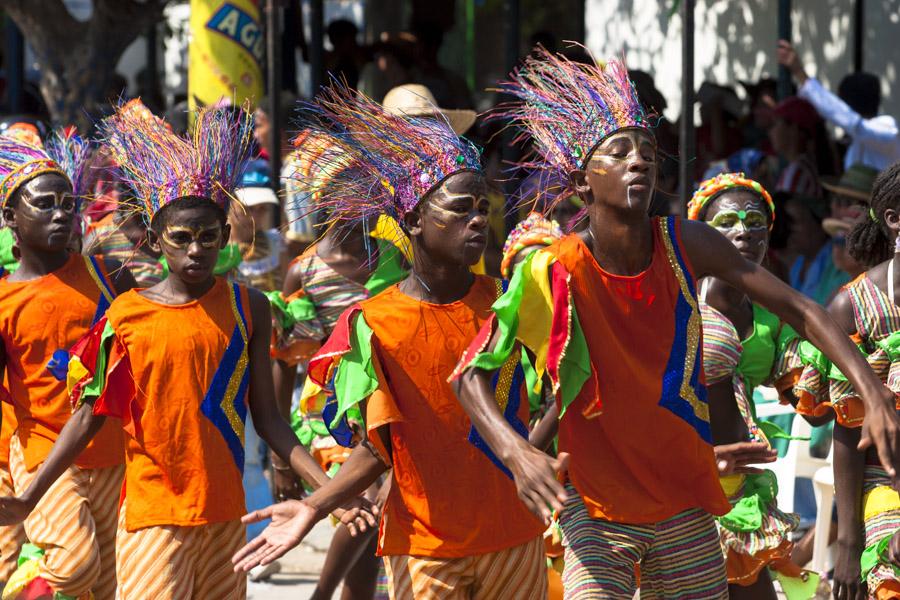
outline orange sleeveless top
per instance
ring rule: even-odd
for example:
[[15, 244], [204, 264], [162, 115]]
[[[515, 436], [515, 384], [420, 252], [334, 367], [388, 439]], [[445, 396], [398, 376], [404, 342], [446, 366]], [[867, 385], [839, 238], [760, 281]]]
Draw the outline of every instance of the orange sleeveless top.
[[[30, 472], [43, 462], [72, 413], [64, 376], [60, 380], [47, 368], [56, 351], [67, 352], [89, 329], [101, 315], [113, 293], [101, 261], [73, 254], [63, 267], [52, 273], [29, 281], [11, 282], [8, 277], [0, 279], [0, 332], [5, 352], [8, 389], [18, 426], [17, 433], [22, 446], [26, 467]], [[121, 423], [107, 422], [74, 463], [83, 468], [99, 468], [122, 464], [124, 457]]]
[[238, 519], [245, 513], [244, 492], [242, 485], [243, 451], [243, 427], [246, 414], [248, 363], [246, 348], [251, 334], [247, 288], [219, 279], [202, 298], [182, 305], [166, 305], [151, 300], [132, 290], [116, 298], [106, 315], [130, 368], [133, 381], [133, 394], [111, 394], [95, 403], [95, 413], [123, 418], [127, 429], [125, 491], [127, 499], [125, 521], [128, 531], [159, 525], [189, 526]]
[[[673, 218], [653, 220], [653, 255], [649, 268], [636, 276], [620, 276], [607, 273], [598, 265], [589, 249], [577, 235], [569, 235], [547, 248], [570, 275], [569, 284], [595, 376], [588, 380], [562, 418], [559, 427], [559, 451], [571, 453], [568, 478], [583, 498], [591, 517], [626, 523], [659, 522], [695, 506], [713, 514], [726, 514], [731, 508], [720, 486], [709, 431], [709, 420], [701, 357], [701, 318], [696, 299], [693, 274], [680, 240], [680, 222]], [[593, 412], [599, 398], [602, 409], [599, 415]]]
[[[471, 423], [447, 381], [459, 358], [491, 313], [490, 308], [497, 296], [496, 280], [479, 275], [463, 300], [444, 305], [421, 302], [404, 295], [396, 285], [359, 304], [367, 324], [371, 327], [373, 348], [378, 364], [379, 389], [368, 398], [366, 422], [370, 431], [389, 424], [392, 449], [393, 482], [383, 510], [379, 540], [379, 554], [455, 558], [492, 552], [520, 545], [539, 536], [544, 528], [518, 499], [514, 482], [496, 467], [484, 452], [468, 441]], [[520, 402], [518, 417], [527, 424], [529, 405], [527, 401]]]

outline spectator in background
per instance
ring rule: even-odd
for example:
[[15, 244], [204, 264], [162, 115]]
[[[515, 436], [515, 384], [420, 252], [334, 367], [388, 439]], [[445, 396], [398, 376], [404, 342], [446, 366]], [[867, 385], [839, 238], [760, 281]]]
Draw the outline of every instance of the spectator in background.
[[235, 190], [236, 201], [232, 202], [229, 210], [228, 221], [231, 226], [231, 241], [236, 242], [241, 252], [242, 259], [235, 274], [235, 280], [266, 292], [281, 290], [285, 268], [285, 245], [279, 232], [273, 228], [274, 216], [281, 206], [271, 186], [267, 170], [251, 169], [244, 172], [239, 188]]
[[380, 41], [372, 47], [373, 60], [365, 65], [362, 70], [358, 89], [370, 98], [383, 98], [387, 92], [395, 87], [411, 81], [411, 70], [414, 62], [415, 38], [410, 33], [404, 32], [394, 35], [383, 32], [380, 37]]
[[697, 101], [700, 106], [701, 125], [697, 130], [697, 161], [694, 176], [699, 179], [711, 163], [725, 158], [743, 147], [739, 124], [739, 120], [743, 111], [743, 105], [732, 88], [704, 81], [697, 93]]
[[790, 267], [789, 282], [793, 288], [823, 305], [828, 301], [841, 286], [850, 280], [849, 275], [837, 267], [833, 260], [833, 252], [834, 240], [823, 230], [822, 222], [828, 215], [828, 203], [822, 198], [812, 198], [798, 195], [789, 197], [786, 204], [786, 212], [790, 220], [790, 231], [787, 242], [788, 248], [796, 257]]
[[333, 49], [325, 54], [324, 62], [326, 71], [339, 79], [343, 78], [352, 89], [357, 87], [362, 69], [369, 59], [364, 49], [360, 47], [357, 41], [358, 29], [354, 23], [345, 19], [338, 19], [328, 24], [327, 35]]
[[822, 189], [819, 182], [819, 172], [815, 158], [815, 137], [820, 118], [811, 104], [797, 97], [789, 97], [777, 105], [773, 112], [775, 119], [769, 132], [769, 136], [773, 150], [786, 164], [780, 174], [775, 187], [776, 192], [783, 192], [795, 196], [801, 196], [817, 199], [822, 198]]
[[864, 165], [859, 164], [851, 166], [839, 179], [824, 179], [822, 185], [830, 194], [830, 217], [823, 220], [822, 227], [832, 238], [833, 261], [837, 268], [847, 273], [850, 279], [854, 279], [865, 270], [864, 266], [850, 255], [846, 247], [846, 238], [852, 228], [868, 216], [868, 207], [874, 182], [879, 171]]
[[435, 23], [426, 22], [418, 24], [414, 31], [417, 41], [417, 61], [412, 73], [413, 81], [427, 87], [433, 94], [440, 106], [453, 109], [465, 109], [472, 108], [473, 104], [468, 86], [462, 77], [441, 65], [438, 58], [438, 54], [443, 42], [444, 32], [440, 26]]
[[787, 67], [800, 86], [798, 95], [813, 104], [822, 117], [842, 129], [851, 139], [844, 158], [845, 169], [855, 164], [864, 164], [880, 171], [900, 160], [900, 130], [894, 117], [887, 115], [878, 115], [880, 100], [879, 79], [874, 75], [862, 72], [847, 75], [840, 83], [837, 96], [825, 88], [817, 79], [808, 76], [793, 46], [785, 40], [780, 40], [777, 51], [779, 63]]
[[768, 132], [774, 124], [774, 109], [777, 104], [777, 84], [776, 79], [768, 78], [762, 78], [756, 83], [745, 81], [739, 82], [745, 90], [747, 95], [747, 103], [749, 107], [749, 114], [744, 116], [742, 131], [744, 146], [750, 148], [756, 148], [765, 152], [771, 152], [771, 147], [768, 136]]

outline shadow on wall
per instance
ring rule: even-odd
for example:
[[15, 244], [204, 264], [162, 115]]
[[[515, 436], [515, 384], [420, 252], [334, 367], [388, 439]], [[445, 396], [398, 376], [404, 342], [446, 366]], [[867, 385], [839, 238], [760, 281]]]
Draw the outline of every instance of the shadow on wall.
[[[597, 58], [624, 53], [630, 68], [646, 70], [655, 76], [657, 86], [668, 100], [667, 118], [677, 119], [680, 111], [681, 93], [681, 20], [679, 15], [667, 16], [672, 0], [585, 0], [587, 44]], [[695, 19], [695, 83], [697, 87], [706, 80], [725, 85], [734, 85], [740, 80], [756, 80], [765, 75], [776, 76], [777, 0], [697, 0]], [[810, 74], [815, 74], [828, 88], [836, 90], [839, 80], [853, 69], [853, 0], [793, 0], [792, 16], [793, 40]], [[884, 41], [896, 36], [900, 24], [900, 0], [868, 0], [866, 4], [865, 27], [864, 69], [882, 77], [882, 111], [900, 117], [900, 92], [897, 87], [900, 52]]]

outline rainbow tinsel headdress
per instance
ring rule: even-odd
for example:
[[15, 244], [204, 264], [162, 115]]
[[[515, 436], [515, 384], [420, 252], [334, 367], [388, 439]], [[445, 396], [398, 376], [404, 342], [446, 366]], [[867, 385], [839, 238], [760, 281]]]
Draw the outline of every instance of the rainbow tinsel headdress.
[[13, 135], [0, 135], [0, 207], [5, 207], [8, 200], [20, 186], [29, 180], [39, 175], [47, 173], [54, 173], [70, 179], [61, 165], [51, 157], [43, 147], [39, 145], [40, 139], [26, 141], [24, 137]]
[[633, 127], [646, 128], [650, 125], [623, 62], [614, 59], [598, 64], [585, 64], [572, 61], [559, 54], [553, 54], [539, 46], [511, 76], [509, 81], [502, 82], [496, 91], [516, 97], [516, 101], [502, 104], [488, 116], [493, 120], [512, 119], [522, 130], [519, 140], [531, 138], [538, 156], [521, 166], [548, 172], [546, 178], [568, 181], [570, 172], [584, 167], [595, 148], [607, 137], [620, 129]]
[[101, 122], [101, 130], [116, 162], [120, 178], [131, 188], [142, 203], [148, 221], [163, 207], [177, 199], [192, 196], [207, 198], [223, 208], [227, 207], [228, 201], [239, 180], [251, 148], [252, 117], [248, 111], [234, 107], [206, 107], [198, 110], [190, 137], [183, 137], [173, 133], [164, 121], [154, 116], [137, 100], [119, 106], [116, 113]]
[[89, 171], [92, 153], [89, 141], [79, 136], [73, 126], [59, 130], [54, 130], [45, 144], [46, 152], [66, 173], [72, 185], [74, 195], [80, 199], [85, 199], [89, 193]]
[[699, 220], [703, 208], [708, 205], [711, 200], [729, 189], [744, 188], [760, 197], [765, 203], [769, 213], [770, 229], [774, 222], [775, 216], [775, 207], [770, 194], [761, 184], [754, 180], [748, 178], [742, 173], [723, 173], [702, 182], [687, 205], [688, 218], [692, 220]]
[[[355, 220], [383, 214], [398, 218], [415, 208], [421, 199], [438, 184], [454, 173], [467, 170], [481, 172], [480, 152], [472, 143], [458, 136], [446, 121], [439, 118], [403, 117], [391, 114], [374, 101], [339, 84], [334, 84], [322, 93], [317, 102], [301, 104], [298, 124], [316, 144], [309, 151], [315, 154], [318, 171], [327, 173], [328, 177], [297, 179], [297, 183], [315, 202], [315, 209], [325, 209], [333, 220]], [[301, 142], [297, 149], [302, 155], [305, 144]]]

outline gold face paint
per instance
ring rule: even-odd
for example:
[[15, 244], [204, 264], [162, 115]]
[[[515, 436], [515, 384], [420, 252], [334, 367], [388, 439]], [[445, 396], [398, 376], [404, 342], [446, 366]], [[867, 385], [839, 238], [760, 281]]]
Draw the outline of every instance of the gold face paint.
[[40, 193], [40, 195], [33, 197], [26, 194], [22, 196], [21, 203], [22, 208], [34, 218], [44, 217], [52, 213], [57, 210], [60, 210], [66, 214], [73, 214], [77, 211], [78, 204], [74, 196], [69, 191], [49, 191]]
[[188, 248], [192, 243], [196, 242], [203, 248], [208, 249], [212, 249], [221, 245], [223, 232], [221, 224], [217, 223], [215, 225], [203, 227], [196, 227], [167, 225], [162, 233], [161, 237], [162, 241], [171, 247], [184, 250]]

